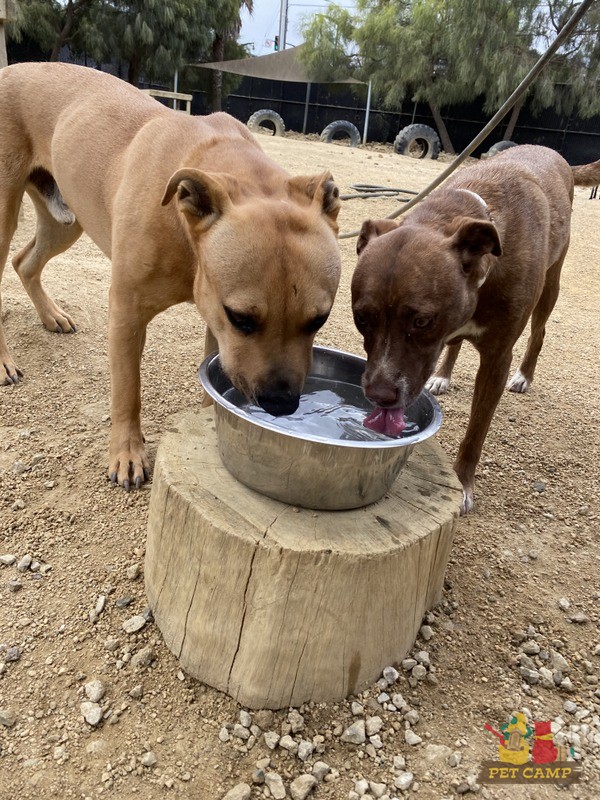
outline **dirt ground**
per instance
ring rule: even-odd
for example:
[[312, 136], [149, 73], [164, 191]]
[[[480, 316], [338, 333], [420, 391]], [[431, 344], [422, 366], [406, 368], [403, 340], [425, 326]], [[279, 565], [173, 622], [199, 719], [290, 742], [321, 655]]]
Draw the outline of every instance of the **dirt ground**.
[[[375, 702], [381, 688], [371, 686], [359, 700], [382, 719], [381, 748], [341, 743], [340, 734], [354, 719], [349, 701], [303, 707], [303, 738], [317, 744], [314, 754], [304, 762], [280, 747], [270, 751], [260, 733], [254, 746], [234, 736], [223, 742], [241, 711], [231, 699], [183, 674], [154, 623], [131, 635], [122, 631], [122, 622], [146, 608], [142, 575], [149, 488], [128, 494], [109, 485], [105, 476], [109, 417], [107, 342], [108, 261], [86, 237], [48, 266], [43, 277], [50, 293], [76, 320], [78, 334], [58, 336], [43, 329], [14, 271], [7, 266], [3, 286], [3, 318], [10, 348], [25, 377], [21, 385], [0, 389], [0, 555], [32, 556], [34, 570], [0, 563], [0, 722], [0, 798], [161, 798], [169, 795], [196, 800], [218, 800], [240, 781], [252, 785], [252, 798], [267, 797], [269, 790], [252, 780], [257, 764], [282, 776], [286, 786], [320, 759], [332, 769], [313, 791], [316, 800], [346, 800], [362, 778], [375, 783], [366, 796], [402, 795], [393, 785], [399, 771], [414, 773], [408, 794], [434, 800], [469, 792], [492, 798], [552, 798], [565, 790], [540, 785], [499, 788], [478, 785], [480, 762], [496, 758], [495, 737], [483, 729], [486, 722], [497, 728], [524, 707], [534, 720], [562, 718], [583, 769], [582, 781], [568, 790], [573, 799], [600, 796], [600, 598], [599, 499], [600, 415], [595, 393], [600, 335], [600, 201], [589, 201], [589, 190], [576, 190], [572, 244], [565, 266], [561, 295], [550, 322], [533, 389], [525, 396], [505, 393], [497, 411], [478, 472], [475, 512], [459, 521], [442, 604], [428, 617], [434, 636], [416, 647], [428, 651], [437, 681], [410, 686], [404, 670], [392, 691], [402, 692], [415, 713], [405, 725]], [[177, 306], [151, 324], [143, 364], [143, 422], [152, 459], [171, 413], [200, 406], [201, 394], [195, 373], [203, 354], [203, 323], [193, 306]], [[357, 182], [420, 190], [446, 165], [400, 157], [385, 147], [351, 149], [293, 137], [260, 137], [267, 152], [295, 175], [331, 169], [344, 195]], [[464, 431], [476, 363], [474, 351], [465, 346], [457, 365], [453, 386], [441, 401], [445, 420], [437, 437], [452, 458]], [[342, 240], [343, 276], [333, 312], [317, 341], [361, 354], [363, 346], [351, 319], [349, 295], [356, 239]], [[340, 216], [342, 231], [355, 230], [366, 217], [384, 216], [397, 207], [396, 199], [346, 200]], [[561, 689], [527, 681], [523, 645], [530, 642], [531, 670], [555, 659], [567, 680]], [[86, 682], [101, 680], [103, 721], [92, 727], [80, 715]], [[32, 238], [34, 220], [28, 203], [10, 255]], [[280, 733], [290, 732], [285, 709], [262, 725]], [[152, 665], [133, 669], [130, 658], [149, 645], [153, 652]], [[407, 745], [403, 729], [410, 724], [424, 743]], [[519, 341], [514, 364], [525, 346]]]

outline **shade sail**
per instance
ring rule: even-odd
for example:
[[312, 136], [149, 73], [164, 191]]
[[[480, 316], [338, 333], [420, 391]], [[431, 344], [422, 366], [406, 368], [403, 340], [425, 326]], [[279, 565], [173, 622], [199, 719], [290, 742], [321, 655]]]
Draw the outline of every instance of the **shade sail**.
[[[304, 45], [299, 46], [261, 56], [227, 61], [191, 64], [192, 66], [257, 78], [290, 82], [313, 83], [320, 82], [311, 79], [305, 66], [301, 61], [299, 57]], [[322, 81], [328, 83], [364, 84], [366, 82], [349, 77], [330, 81]]]

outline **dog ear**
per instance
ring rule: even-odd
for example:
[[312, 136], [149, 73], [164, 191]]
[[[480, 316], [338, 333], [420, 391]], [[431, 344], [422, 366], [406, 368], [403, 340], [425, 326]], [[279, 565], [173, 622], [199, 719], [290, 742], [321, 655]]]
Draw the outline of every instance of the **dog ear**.
[[452, 234], [450, 242], [451, 247], [458, 251], [463, 267], [468, 270], [479, 261], [481, 257], [490, 253], [495, 256], [501, 256], [502, 250], [499, 235], [495, 225], [491, 222], [478, 220], [463, 217], [456, 220], [448, 232]]
[[237, 182], [231, 176], [218, 173], [209, 174], [192, 168], [184, 168], [175, 172], [168, 183], [160, 205], [166, 206], [177, 193], [177, 204], [179, 209], [186, 217], [190, 225], [206, 230], [220, 217], [231, 202], [231, 194], [237, 189]]
[[365, 248], [369, 241], [395, 229], [399, 226], [400, 222], [390, 219], [385, 218], [378, 220], [366, 220], [362, 225], [357, 242], [357, 254], [359, 255]]
[[327, 216], [336, 233], [338, 229], [336, 220], [341, 208], [341, 203], [339, 199], [339, 191], [330, 172], [327, 171], [319, 175], [311, 176], [296, 176], [289, 179], [288, 184], [290, 194], [299, 193], [306, 196], [321, 207], [322, 212]]

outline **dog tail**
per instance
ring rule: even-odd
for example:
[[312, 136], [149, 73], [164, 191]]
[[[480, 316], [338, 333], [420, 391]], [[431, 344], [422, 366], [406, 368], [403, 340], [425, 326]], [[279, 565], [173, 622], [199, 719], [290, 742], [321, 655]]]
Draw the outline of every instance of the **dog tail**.
[[580, 186], [586, 186], [591, 187], [600, 184], [600, 160], [589, 164], [572, 167], [573, 176], [575, 185]]

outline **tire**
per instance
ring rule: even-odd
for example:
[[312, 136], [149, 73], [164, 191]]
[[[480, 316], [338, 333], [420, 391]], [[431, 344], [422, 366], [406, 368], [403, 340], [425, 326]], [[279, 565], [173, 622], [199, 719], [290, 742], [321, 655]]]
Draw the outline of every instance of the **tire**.
[[354, 124], [345, 120], [338, 120], [331, 123], [324, 128], [320, 137], [322, 142], [330, 143], [342, 139], [350, 138], [350, 147], [355, 147], [360, 145], [361, 141], [361, 134]]
[[498, 142], [491, 146], [487, 153], [487, 157], [491, 157], [496, 154], [503, 151], [513, 147], [517, 146], [517, 143], [509, 140], [504, 140]]
[[421, 159], [437, 159], [441, 149], [441, 144], [439, 136], [433, 128], [423, 124], [412, 124], [400, 130], [394, 141], [394, 151], [399, 154]]
[[250, 116], [247, 122], [247, 126], [253, 133], [272, 131], [272, 135], [283, 135], [285, 129], [285, 125], [281, 116], [275, 111], [268, 109], [263, 109], [255, 112]]

